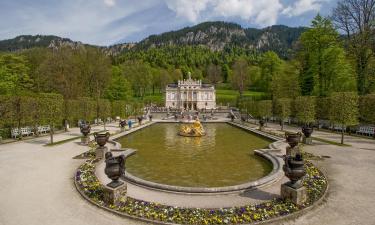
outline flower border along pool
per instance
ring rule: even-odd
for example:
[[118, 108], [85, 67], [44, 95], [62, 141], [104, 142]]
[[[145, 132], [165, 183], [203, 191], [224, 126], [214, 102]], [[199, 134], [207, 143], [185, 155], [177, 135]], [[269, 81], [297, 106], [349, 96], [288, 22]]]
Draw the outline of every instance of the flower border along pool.
[[292, 216], [296, 216], [320, 203], [325, 195], [328, 185], [326, 178], [323, 173], [307, 160], [305, 164], [307, 174], [304, 179], [304, 185], [307, 189], [308, 195], [308, 200], [304, 205], [300, 206], [295, 205], [289, 201], [278, 198], [273, 200], [253, 205], [247, 205], [240, 207], [235, 207], [215, 209], [190, 208], [186, 208], [163, 205], [156, 203], [138, 200], [127, 197], [122, 198], [119, 205], [109, 205], [104, 202], [104, 198], [103, 187], [95, 175], [95, 168], [96, 162], [92, 157], [79, 167], [75, 175], [75, 185], [80, 194], [87, 200], [95, 205], [118, 215], [148, 222], [167, 224], [242, 224], [255, 223], [285, 219]]
[[[295, 217], [321, 203], [325, 196], [328, 188], [328, 183], [324, 174], [309, 161], [305, 162], [306, 173], [303, 183], [307, 190], [308, 198], [304, 205], [298, 206], [289, 201], [278, 198], [258, 204], [246, 205], [240, 207], [218, 208], [211, 209], [190, 207], [190, 208], [179, 207], [136, 199], [124, 196], [120, 201], [120, 205], [109, 205], [104, 202], [104, 188], [98, 179], [95, 174], [96, 166], [98, 162], [92, 156], [78, 168], [75, 174], [74, 183], [77, 190], [84, 198], [96, 206], [118, 215], [147, 222], [163, 224], [247, 224], [252, 223], [257, 224], [277, 221]], [[271, 152], [276, 150], [281, 141], [280, 140], [270, 144], [270, 149], [256, 151], [264, 157], [273, 156]], [[276, 140], [277, 138], [272, 135], [267, 137]], [[268, 134], [254, 131], [263, 136]], [[233, 191], [243, 191], [244, 189], [239, 188]], [[250, 129], [246, 127], [239, 127], [248, 130]], [[281, 161], [274, 156], [279, 163]], [[242, 126], [237, 124], [231, 124], [237, 126]], [[222, 192], [231, 191], [227, 189]], [[271, 157], [267, 160], [272, 160], [273, 157]], [[119, 137], [124, 135], [115, 135]]]

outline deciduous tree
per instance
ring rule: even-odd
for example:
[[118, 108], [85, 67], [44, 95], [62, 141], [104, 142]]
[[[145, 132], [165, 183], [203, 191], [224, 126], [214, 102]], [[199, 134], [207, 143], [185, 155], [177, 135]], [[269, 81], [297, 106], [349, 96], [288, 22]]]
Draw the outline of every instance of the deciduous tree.
[[374, 42], [375, 16], [375, 0], [340, 0], [333, 12], [332, 18], [336, 27], [343, 31], [345, 34], [350, 53], [354, 56], [356, 66], [355, 67], [357, 74], [357, 82], [358, 92], [361, 94], [368, 94], [374, 86], [371, 80], [375, 79], [375, 73], [370, 70], [371, 62], [374, 57], [375, 46]]
[[39, 113], [41, 114], [40, 118], [42, 122], [48, 124], [50, 127], [50, 141], [51, 145], [54, 141], [53, 138], [55, 127], [57, 124], [61, 124], [62, 118], [63, 118], [62, 114], [63, 110], [63, 96], [59, 94], [47, 93], [43, 93], [38, 95], [39, 105]]
[[210, 64], [207, 68], [207, 78], [209, 82], [215, 86], [220, 82], [222, 81], [222, 77], [221, 72], [222, 72], [220, 66], [214, 64]]
[[330, 109], [329, 118], [332, 123], [341, 126], [342, 130], [341, 144], [344, 144], [344, 138], [345, 130], [347, 126], [358, 125], [358, 115], [359, 117], [358, 108], [358, 97], [357, 93], [353, 92], [335, 92], [330, 97]]
[[261, 71], [261, 81], [260, 85], [262, 91], [269, 93], [271, 92], [271, 84], [272, 80], [279, 76], [282, 72], [282, 67], [283, 61], [279, 58], [277, 54], [271, 51], [264, 53], [261, 59], [260, 65]]
[[288, 98], [279, 98], [281, 99], [276, 99], [275, 102], [274, 111], [276, 116], [280, 119], [281, 123], [281, 130], [285, 129], [284, 128], [284, 120], [289, 118], [291, 115], [291, 109], [292, 99]]
[[233, 66], [233, 74], [231, 78], [231, 83], [233, 87], [234, 88], [239, 91], [240, 97], [242, 97], [243, 93], [246, 89], [247, 87], [250, 83], [250, 75], [248, 69], [248, 64], [245, 59], [241, 58], [237, 60], [236, 60]]

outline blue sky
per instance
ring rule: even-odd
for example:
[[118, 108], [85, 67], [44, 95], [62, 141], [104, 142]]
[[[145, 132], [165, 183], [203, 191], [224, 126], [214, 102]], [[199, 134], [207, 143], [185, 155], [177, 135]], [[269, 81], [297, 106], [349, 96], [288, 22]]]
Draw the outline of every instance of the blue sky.
[[50, 34], [70, 38], [76, 41], [99, 45], [109, 45], [120, 42], [136, 42], [152, 34], [157, 34], [172, 30], [176, 30], [186, 26], [191, 26], [206, 21], [228, 21], [238, 23], [244, 27], [255, 27], [259, 28], [276, 24], [282, 24], [290, 26], [308, 26], [311, 20], [318, 12], [323, 15], [329, 15], [338, 0], [0, 0], [0, 39], [8, 39], [23, 34]]

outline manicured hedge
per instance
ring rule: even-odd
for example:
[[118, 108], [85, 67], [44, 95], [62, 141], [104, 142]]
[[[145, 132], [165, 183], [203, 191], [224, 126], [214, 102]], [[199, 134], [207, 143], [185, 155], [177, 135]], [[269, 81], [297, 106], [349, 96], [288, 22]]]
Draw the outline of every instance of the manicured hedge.
[[366, 123], [375, 124], [375, 94], [368, 94], [370, 95], [361, 96], [359, 100], [359, 110], [361, 122], [362, 121]]
[[292, 99], [286, 98], [279, 98], [281, 99], [276, 99], [274, 102], [274, 112], [275, 116], [276, 116], [282, 120], [286, 119], [291, 116], [292, 111], [291, 109], [292, 103]]
[[315, 122], [315, 118], [316, 112], [315, 108], [316, 102], [316, 98], [312, 96], [298, 96], [294, 101], [294, 105], [295, 115], [299, 122], [305, 124], [309, 124]]

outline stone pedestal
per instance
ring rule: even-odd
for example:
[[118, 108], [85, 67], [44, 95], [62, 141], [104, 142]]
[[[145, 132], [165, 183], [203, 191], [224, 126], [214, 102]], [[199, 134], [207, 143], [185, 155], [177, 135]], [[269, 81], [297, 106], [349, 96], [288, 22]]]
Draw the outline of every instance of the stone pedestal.
[[121, 132], [124, 132], [125, 131], [125, 127], [121, 127]]
[[302, 205], [307, 199], [307, 191], [305, 187], [303, 186], [299, 188], [295, 189], [289, 186], [289, 181], [288, 183], [282, 184], [281, 187], [281, 197], [284, 199], [288, 199], [292, 202], [297, 205]]
[[97, 147], [96, 151], [95, 152], [96, 159], [103, 159], [105, 154], [108, 150], [108, 148], [104, 146], [105, 147], [99, 147], [101, 146]]
[[293, 148], [289, 146], [287, 146], [286, 149], [286, 156], [290, 156], [295, 157], [296, 153], [299, 151], [299, 147], [297, 146], [296, 146]]
[[90, 137], [88, 136], [82, 136], [81, 139], [81, 144], [84, 145], [88, 145], [89, 141], [90, 141]]
[[308, 145], [312, 145], [312, 137], [308, 137], [307, 139], [307, 137], [303, 137], [303, 143]]
[[114, 205], [119, 205], [120, 202], [124, 202], [126, 199], [126, 195], [127, 187], [126, 183], [123, 183], [123, 184], [115, 188], [110, 187], [106, 185], [105, 187], [104, 185], [104, 200], [107, 204]]

